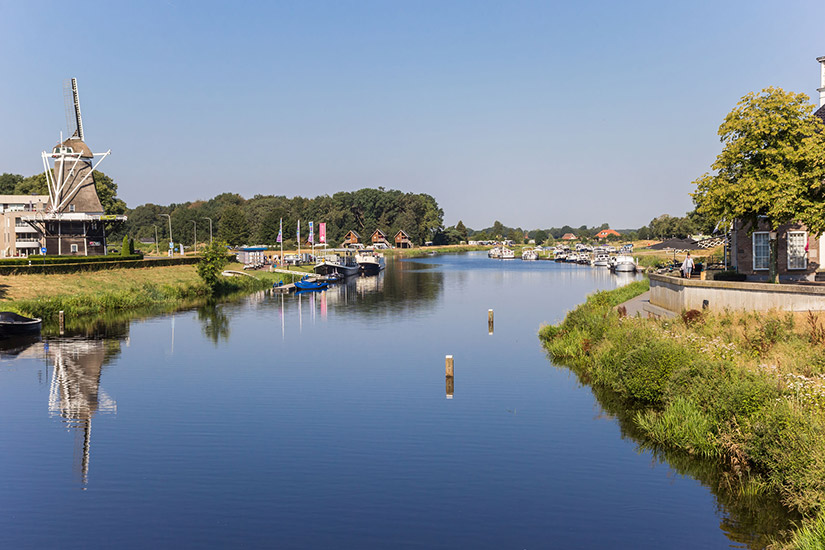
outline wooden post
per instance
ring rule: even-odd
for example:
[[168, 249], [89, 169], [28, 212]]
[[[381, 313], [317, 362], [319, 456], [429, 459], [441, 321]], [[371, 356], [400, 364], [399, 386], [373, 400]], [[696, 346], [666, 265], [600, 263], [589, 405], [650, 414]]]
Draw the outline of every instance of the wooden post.
[[454, 376], [454, 364], [452, 355], [447, 355], [445, 359], [445, 365], [446, 377], [451, 378]]
[[64, 311], [60, 309], [59, 314], [59, 331], [60, 335], [64, 335]]
[[491, 335], [494, 333], [494, 314], [493, 309], [489, 309], [488, 312], [488, 334]]
[[454, 391], [454, 377], [450, 376], [446, 376], [446, 399], [453, 399]]

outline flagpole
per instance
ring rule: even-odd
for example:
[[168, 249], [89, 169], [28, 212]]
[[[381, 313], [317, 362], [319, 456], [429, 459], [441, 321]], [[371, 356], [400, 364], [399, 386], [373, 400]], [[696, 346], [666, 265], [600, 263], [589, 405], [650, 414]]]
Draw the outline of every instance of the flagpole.
[[281, 217], [279, 224], [279, 238], [281, 250], [280, 262], [280, 266], [279, 267], [283, 269], [284, 265], [283, 243], [282, 232], [282, 219]]
[[300, 247], [300, 220], [298, 220], [297, 229], [297, 242], [298, 250], [299, 262], [300, 260], [300, 254], [301, 256]]

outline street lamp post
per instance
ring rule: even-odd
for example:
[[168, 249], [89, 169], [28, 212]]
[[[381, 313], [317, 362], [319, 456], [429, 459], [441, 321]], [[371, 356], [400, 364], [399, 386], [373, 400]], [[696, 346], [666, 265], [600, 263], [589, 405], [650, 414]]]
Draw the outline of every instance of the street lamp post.
[[169, 234], [170, 250], [174, 249], [173, 248], [172, 230], [171, 219], [171, 215], [167, 214], [159, 214], [168, 218], [169, 228]]
[[191, 220], [193, 224], [193, 251], [196, 255], [197, 251], [197, 229], [196, 220]]
[[212, 219], [209, 217], [205, 217], [201, 219], [205, 219], [209, 221], [210, 243], [211, 245], [212, 243]]
[[155, 232], [156, 255], [157, 256], [159, 256], [158, 239], [158, 229], [156, 225], [154, 223], [153, 225]]

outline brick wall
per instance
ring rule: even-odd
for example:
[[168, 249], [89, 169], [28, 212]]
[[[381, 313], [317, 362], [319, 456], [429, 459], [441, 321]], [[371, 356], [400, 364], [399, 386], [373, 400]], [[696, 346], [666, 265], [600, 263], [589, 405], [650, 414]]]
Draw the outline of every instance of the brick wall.
[[[788, 252], [787, 237], [789, 231], [807, 231], [806, 225], [795, 223], [782, 225], [777, 232], [778, 245], [777, 249], [778, 259], [778, 273], [781, 279], [794, 280], [813, 280], [816, 272], [820, 268], [819, 245], [819, 238], [808, 233], [808, 262], [807, 269], [788, 269]], [[748, 233], [748, 226], [744, 226], [738, 220], [734, 225], [734, 234], [732, 240], [732, 253], [735, 259], [735, 265], [740, 273], [744, 273], [752, 280], [766, 280], [769, 274], [768, 270], [753, 270], [753, 238]], [[769, 231], [768, 225], [760, 225], [759, 231]]]

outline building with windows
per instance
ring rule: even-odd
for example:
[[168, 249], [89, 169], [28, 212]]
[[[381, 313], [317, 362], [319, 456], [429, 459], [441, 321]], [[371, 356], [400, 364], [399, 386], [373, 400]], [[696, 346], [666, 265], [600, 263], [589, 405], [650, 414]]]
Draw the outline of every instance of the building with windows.
[[42, 215], [45, 210], [49, 195], [0, 195], [0, 223], [2, 227], [3, 236], [0, 245], [0, 257], [27, 257], [34, 254], [40, 254], [41, 248], [45, 245], [41, 234], [36, 227], [23, 219], [28, 217]]
[[824, 253], [825, 239], [810, 234], [803, 224], [787, 224], [780, 226], [776, 232], [771, 231], [767, 224], [762, 225], [752, 232], [749, 232], [750, 227], [737, 220], [731, 234], [731, 246], [733, 265], [739, 272], [747, 275], [750, 280], [768, 280], [770, 266], [770, 241], [773, 237], [777, 241], [778, 275], [781, 280], [815, 280], [816, 274], [821, 268], [821, 261]]

